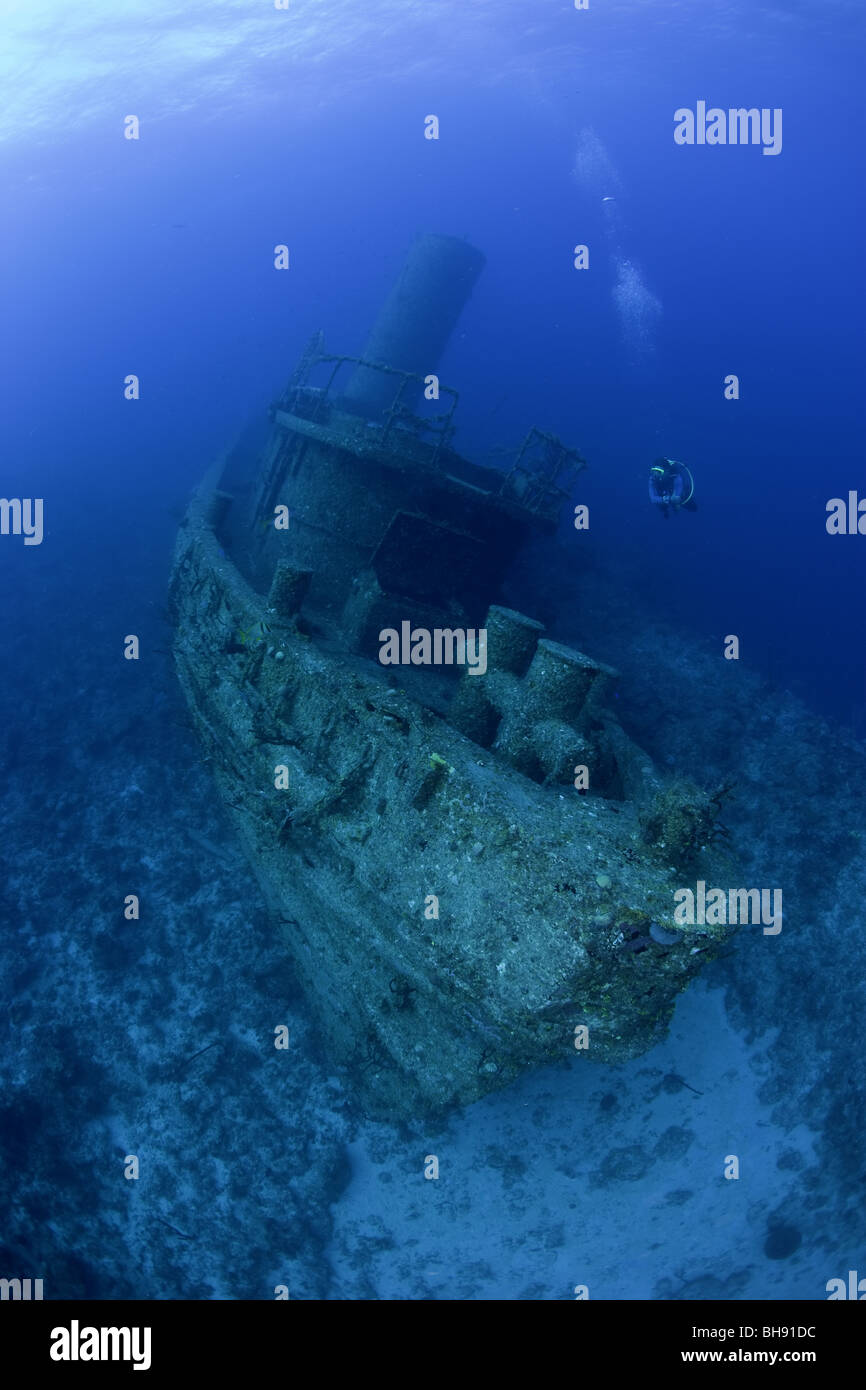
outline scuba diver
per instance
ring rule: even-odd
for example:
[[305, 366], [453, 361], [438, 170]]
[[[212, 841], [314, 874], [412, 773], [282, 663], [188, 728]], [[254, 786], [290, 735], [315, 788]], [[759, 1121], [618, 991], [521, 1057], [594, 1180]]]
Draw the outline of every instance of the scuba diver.
[[697, 511], [697, 506], [694, 500], [694, 481], [691, 473], [687, 466], [679, 462], [666, 458], [657, 458], [651, 466], [649, 480], [649, 499], [661, 508], [663, 517], [667, 519], [671, 508], [676, 512], [682, 508], [691, 511]]

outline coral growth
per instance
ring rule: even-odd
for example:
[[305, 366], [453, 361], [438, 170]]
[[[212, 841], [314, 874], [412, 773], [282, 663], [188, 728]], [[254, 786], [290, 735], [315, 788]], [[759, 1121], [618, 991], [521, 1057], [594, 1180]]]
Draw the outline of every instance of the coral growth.
[[705, 791], [689, 780], [679, 778], [659, 791], [642, 817], [642, 834], [646, 843], [657, 850], [663, 851], [669, 862], [679, 865], [687, 863], [700, 850], [716, 837], [727, 833], [717, 823], [722, 798], [728, 794], [730, 787], [720, 788], [715, 794]]

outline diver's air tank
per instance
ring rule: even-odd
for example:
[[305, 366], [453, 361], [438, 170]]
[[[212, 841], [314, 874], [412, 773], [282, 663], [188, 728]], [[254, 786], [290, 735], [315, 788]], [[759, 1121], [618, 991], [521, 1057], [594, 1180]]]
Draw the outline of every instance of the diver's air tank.
[[[444, 235], [429, 234], [418, 237], [410, 248], [400, 274], [378, 316], [361, 356], [372, 362], [424, 376], [436, 370], [441, 355], [485, 263], [485, 255], [465, 241]], [[347, 384], [343, 399], [349, 410], [378, 421], [394, 399], [399, 383], [390, 375], [358, 366]], [[405, 388], [400, 404], [412, 410], [421, 395], [421, 387], [412, 385]]]

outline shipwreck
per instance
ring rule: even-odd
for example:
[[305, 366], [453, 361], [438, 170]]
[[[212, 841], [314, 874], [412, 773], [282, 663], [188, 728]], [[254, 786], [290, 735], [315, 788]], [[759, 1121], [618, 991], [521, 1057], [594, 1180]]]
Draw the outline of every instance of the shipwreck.
[[[316, 334], [272, 407], [263, 450], [243, 439], [211, 468], [180, 526], [170, 586], [177, 671], [199, 740], [334, 1064], [368, 1114], [414, 1119], [476, 1098], [553, 1059], [616, 1062], [643, 1053], [664, 1036], [678, 993], [720, 949], [729, 929], [674, 921], [674, 890], [713, 873], [718, 799], [692, 786], [664, 780], [605, 703], [616, 672], [547, 632], [532, 614], [502, 602], [502, 586], [526, 540], [554, 530], [585, 460], [552, 434], [533, 427], [502, 468], [473, 463], [454, 449], [457, 392], [438, 383], [437, 364], [483, 265], [483, 255], [462, 240], [426, 235], [414, 244], [360, 356], [334, 355]], [[381, 661], [383, 632], [404, 633], [484, 633], [484, 663]]]

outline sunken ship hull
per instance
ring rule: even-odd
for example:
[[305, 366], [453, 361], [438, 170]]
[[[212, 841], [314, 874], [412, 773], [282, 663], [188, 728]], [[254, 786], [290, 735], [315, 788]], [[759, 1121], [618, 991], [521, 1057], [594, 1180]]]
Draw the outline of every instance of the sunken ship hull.
[[[260, 456], [241, 445], [210, 470], [178, 533], [170, 590], [178, 675], [207, 761], [320, 1029], [323, 1046], [369, 1114], [410, 1119], [473, 1100], [546, 1062], [567, 1057], [615, 1062], [639, 1055], [663, 1037], [678, 993], [721, 945], [726, 928], [677, 925], [673, 897], [691, 855], [701, 850], [701, 876], [711, 876], [713, 802], [696, 788], [668, 787], [604, 705], [614, 671], [545, 635], [540, 622], [496, 601], [512, 560], [527, 537], [553, 528], [582, 457], [552, 436], [533, 429], [506, 470], [483, 469], [452, 449], [455, 394], [436, 383], [435, 365], [482, 264], [478, 251], [448, 237], [424, 237], [415, 245], [360, 359], [332, 356], [316, 337], [271, 412], [270, 436]], [[473, 669], [452, 639], [457, 664], [382, 664], [382, 632], [486, 634]]]

